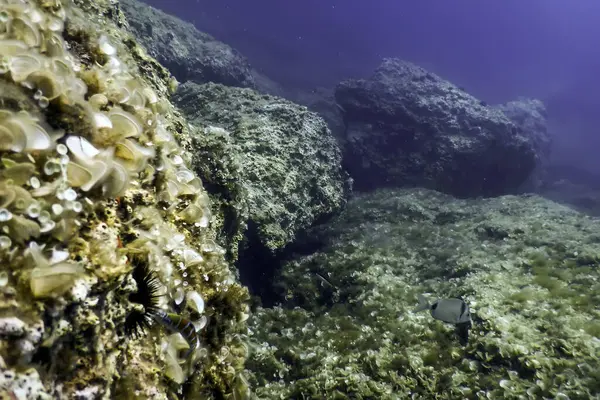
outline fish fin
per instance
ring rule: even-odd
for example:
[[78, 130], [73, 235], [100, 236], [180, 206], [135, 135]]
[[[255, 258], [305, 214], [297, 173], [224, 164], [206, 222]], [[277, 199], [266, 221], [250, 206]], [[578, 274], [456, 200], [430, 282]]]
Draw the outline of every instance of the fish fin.
[[466, 346], [468, 344], [469, 332], [472, 326], [471, 322], [469, 321], [470, 322], [461, 323], [456, 325], [456, 332], [459, 338], [459, 341], [462, 346]]
[[418, 304], [416, 308], [412, 311], [415, 313], [425, 310], [430, 308], [430, 304], [427, 298], [423, 295], [418, 295]]

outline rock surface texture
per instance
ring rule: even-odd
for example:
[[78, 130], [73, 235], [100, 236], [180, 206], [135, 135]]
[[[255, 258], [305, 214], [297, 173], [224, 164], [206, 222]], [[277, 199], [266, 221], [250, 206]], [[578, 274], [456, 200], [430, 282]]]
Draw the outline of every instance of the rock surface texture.
[[[180, 87], [174, 98], [191, 122], [199, 126], [212, 126], [195, 133], [193, 141], [195, 155], [200, 162], [199, 174], [210, 183], [215, 193], [221, 193], [226, 208], [235, 210], [231, 215], [240, 215], [240, 210], [247, 210], [247, 222], [260, 245], [271, 251], [277, 251], [291, 242], [297, 233], [311, 226], [316, 222], [341, 210], [345, 202], [349, 187], [346, 176], [341, 167], [341, 154], [336, 142], [326, 124], [317, 114], [284, 99], [258, 93], [249, 89], [233, 88], [215, 84], [200, 85], [189, 82]], [[203, 168], [207, 161], [214, 164], [214, 168]], [[246, 193], [242, 197], [235, 193]]]
[[548, 167], [552, 143], [550, 135], [548, 132], [546, 107], [542, 101], [535, 99], [524, 98], [497, 105], [493, 107], [501, 111], [519, 128], [523, 135], [527, 136], [536, 149], [536, 167], [522, 189], [530, 191], [537, 191], [545, 184], [548, 177], [546, 169]]
[[488, 196], [504, 194], [516, 190], [531, 174], [539, 157], [538, 142], [526, 134], [501, 111], [488, 106], [449, 82], [413, 64], [395, 59], [386, 59], [370, 79], [348, 80], [339, 84], [335, 93], [336, 100], [343, 109], [346, 128], [345, 166], [353, 177], [358, 190], [366, 190], [386, 186], [423, 186], [460, 196]]
[[160, 62], [181, 82], [189, 80], [200, 83], [214, 82], [232, 86], [247, 87], [254, 87], [255, 83], [252, 71], [247, 59], [236, 50], [205, 33], [199, 31], [191, 24], [147, 5], [140, 1], [134, 0], [123, 0], [119, 2], [128, 20], [130, 29], [142, 45], [148, 49], [149, 54]]
[[0, 397], [12, 399], [171, 399], [181, 395], [188, 399], [246, 398], [248, 391], [243, 373], [248, 294], [225, 259], [226, 250], [216, 243], [217, 231], [211, 202], [202, 182], [190, 167], [190, 138], [187, 123], [167, 99], [175, 87], [174, 78], [121, 28], [128, 23], [115, 1], [89, 0], [64, 1], [0, 0], [0, 213]]
[[281, 86], [251, 66], [246, 57], [238, 51], [208, 34], [198, 30], [194, 25], [149, 6], [143, 2], [136, 0], [123, 0], [118, 3], [128, 18], [129, 23], [128, 28], [147, 49], [149, 53], [165, 66], [179, 81], [184, 82], [189, 80], [198, 83], [205, 83], [210, 82], [223, 84], [229, 86], [255, 88], [261, 92], [276, 95], [280, 95], [285, 92]]

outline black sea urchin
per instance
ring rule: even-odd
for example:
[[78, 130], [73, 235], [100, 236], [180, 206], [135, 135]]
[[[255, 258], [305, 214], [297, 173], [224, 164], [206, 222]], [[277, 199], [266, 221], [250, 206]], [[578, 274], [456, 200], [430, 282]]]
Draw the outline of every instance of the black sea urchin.
[[129, 296], [129, 301], [140, 306], [135, 308], [127, 315], [124, 326], [125, 333], [129, 336], [137, 337], [145, 330], [150, 327], [150, 323], [158, 309], [158, 299], [162, 296], [158, 293], [160, 289], [160, 283], [154, 272], [150, 270], [147, 261], [139, 257], [132, 257], [131, 262], [134, 267], [132, 275], [137, 284], [137, 290]]

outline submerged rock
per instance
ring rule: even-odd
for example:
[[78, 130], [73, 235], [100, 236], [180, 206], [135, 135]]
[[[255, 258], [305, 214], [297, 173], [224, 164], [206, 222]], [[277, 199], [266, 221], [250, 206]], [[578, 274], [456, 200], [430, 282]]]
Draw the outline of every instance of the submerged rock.
[[[258, 93], [249, 89], [232, 88], [214, 84], [199, 85], [189, 82], [182, 85], [174, 97], [175, 101], [194, 124], [213, 127], [195, 132], [193, 142], [199, 173], [210, 187], [211, 191], [222, 197], [224, 207], [231, 211], [225, 214], [241, 217], [243, 223], [235, 222], [234, 226], [247, 223], [249, 227], [250, 246], [262, 246], [270, 252], [276, 252], [294, 240], [297, 233], [311, 226], [316, 222], [341, 210], [345, 202], [349, 187], [346, 176], [341, 167], [341, 154], [336, 142], [324, 121], [316, 114], [303, 107], [283, 99]], [[231, 221], [224, 221], [224, 226], [232, 226]]]
[[528, 178], [536, 166], [539, 150], [538, 143], [520, 129], [501, 111], [488, 106], [444, 79], [413, 64], [395, 59], [386, 59], [370, 79], [348, 80], [337, 85], [335, 96], [338, 103], [343, 109], [346, 131], [345, 165], [354, 179], [358, 190], [367, 190], [388, 186], [423, 186], [460, 196], [491, 196], [513, 192]]
[[[248, 395], [242, 368], [247, 353], [243, 340], [246, 329], [248, 291], [237, 280], [218, 243], [210, 198], [197, 175], [190, 169], [190, 137], [186, 122], [167, 99], [174, 86], [174, 78], [136, 43], [131, 35], [118, 27], [127, 24], [115, 1], [66, 1], [0, 0], [1, 21], [0, 62], [3, 66], [0, 99], [0, 345], [0, 397], [24, 399], [128, 398], [167, 399], [179, 394], [188, 398], [243, 398]], [[181, 333], [171, 334], [149, 323], [156, 308], [196, 325], [201, 346], [187, 359], [172, 345]], [[173, 293], [194, 293], [195, 302], [172, 304]], [[200, 312], [198, 296], [204, 304]]]
[[[284, 266], [278, 282], [282, 306], [269, 309], [260, 308], [250, 319], [253, 351], [247, 365], [257, 396], [267, 398], [368, 398], [387, 399], [412, 398], [460, 399], [475, 398], [596, 398], [599, 392], [600, 378], [595, 371], [600, 359], [600, 326], [597, 306], [600, 299], [600, 221], [536, 196], [506, 196], [482, 200], [461, 200], [426, 189], [378, 190], [352, 199], [343, 213], [333, 221], [311, 231], [304, 251]], [[467, 346], [460, 345], [454, 326], [434, 320], [428, 313], [413, 313], [419, 295], [426, 293], [432, 298], [462, 297], [471, 309], [473, 324]]]
[[200, 83], [213, 82], [232, 86], [247, 87], [255, 87], [255, 80], [249, 63], [246, 58], [237, 51], [226, 44], [217, 40], [210, 35], [199, 31], [190, 23], [165, 13], [137, 0], [120, 0], [120, 4], [127, 17], [129, 27], [141, 44], [147, 48], [150, 55], [154, 57], [160, 62], [180, 81], [184, 82], [188, 80]]
[[251, 66], [246, 57], [235, 49], [204, 32], [200, 31], [192, 24], [156, 9], [141, 1], [135, 0], [121, 0], [119, 4], [127, 16], [129, 22], [128, 27], [140, 42], [148, 49], [149, 53], [169, 69], [179, 81], [184, 82], [188, 80], [198, 83], [206, 83], [210, 82], [223, 84], [228, 86], [253, 88], [261, 92], [280, 96], [285, 92], [279, 84]]
[[547, 157], [551, 146], [551, 139], [547, 127], [547, 115], [546, 108], [541, 100], [526, 98], [510, 101], [506, 103], [494, 106], [494, 108], [501, 110], [520, 130], [523, 134], [529, 137], [539, 151], [541, 156]]
[[503, 112], [519, 129], [522, 134], [527, 137], [536, 149], [536, 167], [522, 189], [534, 192], [543, 186], [547, 178], [547, 173], [546, 168], [548, 167], [552, 141], [548, 132], [546, 106], [539, 100], [526, 98], [523, 98], [495, 106], [493, 107]]
[[297, 91], [289, 94], [289, 98], [295, 102], [306, 106], [312, 111], [316, 112], [325, 120], [337, 141], [341, 149], [345, 149], [345, 128], [342, 109], [336, 102], [334, 95], [334, 90], [330, 88], [319, 87], [309, 91]]

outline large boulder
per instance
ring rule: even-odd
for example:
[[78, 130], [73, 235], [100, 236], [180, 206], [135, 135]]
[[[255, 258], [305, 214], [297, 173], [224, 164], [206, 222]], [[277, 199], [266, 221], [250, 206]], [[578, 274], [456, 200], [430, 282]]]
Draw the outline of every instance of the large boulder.
[[[240, 339], [246, 331], [248, 289], [240, 285], [218, 242], [210, 198], [191, 166], [188, 124], [168, 100], [173, 77], [138, 45], [130, 33], [120, 28], [127, 22], [113, 0], [41, 1], [0, 1], [2, 36], [0, 52], [3, 66], [11, 72], [3, 74], [0, 85], [0, 144], [2, 156], [0, 184], [0, 399], [65, 399], [136, 398], [164, 400], [178, 395], [190, 399], [243, 398], [248, 392], [242, 372], [247, 350]], [[182, 331], [193, 322], [198, 329]]]
[[551, 138], [548, 132], [547, 123], [547, 115], [546, 108], [543, 102], [537, 99], [525, 98], [521, 98], [506, 103], [494, 106], [495, 108], [503, 112], [523, 133], [529, 137], [539, 151], [541, 156], [547, 156], [550, 151], [551, 143]]
[[383, 186], [425, 186], [460, 196], [498, 195], [516, 190], [529, 176], [535, 167], [538, 156], [535, 142], [529, 137], [501, 111], [490, 107], [451, 83], [411, 63], [395, 59], [386, 59], [369, 79], [353, 79], [342, 82], [337, 86], [335, 96], [338, 103], [344, 110], [347, 145], [345, 151], [345, 164], [355, 181], [357, 190], [367, 190]]
[[317, 112], [327, 123], [338, 143], [342, 150], [345, 146], [345, 127], [342, 110], [336, 102], [333, 88], [318, 87], [308, 91], [289, 91], [286, 97], [293, 101], [306, 106], [312, 111]]
[[[236, 233], [248, 225], [248, 231], [244, 233], [248, 250], [256, 257], [259, 248], [273, 255], [293, 241], [297, 234], [321, 220], [339, 211], [345, 203], [349, 185], [347, 177], [341, 167], [341, 153], [334, 138], [323, 119], [306, 108], [283, 99], [258, 93], [253, 90], [213, 84], [197, 84], [188, 82], [180, 86], [173, 99], [194, 125], [211, 127], [198, 130], [193, 139], [197, 169], [209, 191], [220, 196], [222, 210], [232, 218], [223, 221], [223, 227], [233, 227]], [[268, 266], [255, 260], [251, 265], [250, 279], [260, 278]], [[246, 252], [246, 261], [252, 257]]]
[[550, 135], [548, 132], [546, 107], [543, 102], [537, 99], [525, 98], [522, 98], [504, 103], [493, 107], [503, 112], [519, 129], [522, 134], [529, 138], [536, 149], [536, 167], [524, 185], [522, 189], [531, 190], [537, 190], [543, 185], [547, 174], [546, 167], [548, 166], [552, 142]]
[[245, 87], [255, 87], [254, 74], [247, 59], [236, 50], [205, 33], [198, 31], [192, 24], [165, 13], [137, 0], [123, 0], [119, 2], [128, 19], [128, 27], [141, 44], [145, 46], [151, 56], [156, 58], [160, 62], [180, 81], [184, 82], [190, 80], [200, 83], [214, 82], [232, 86]]

